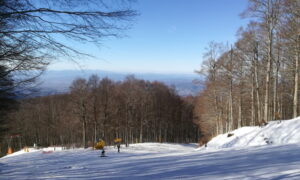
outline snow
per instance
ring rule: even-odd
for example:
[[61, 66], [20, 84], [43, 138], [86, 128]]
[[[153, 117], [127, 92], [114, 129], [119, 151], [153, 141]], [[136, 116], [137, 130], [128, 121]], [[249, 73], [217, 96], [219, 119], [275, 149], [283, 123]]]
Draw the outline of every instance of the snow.
[[36, 179], [58, 179], [62, 180], [71, 179], [120, 179], [129, 180], [140, 179], [144, 180], [161, 179], [192, 179], [196, 180], [201, 179], [289, 179], [300, 179], [300, 118], [286, 121], [273, 121], [263, 127], [244, 127], [231, 132], [232, 136], [228, 137], [228, 133], [213, 138], [208, 144], [207, 148], [199, 147], [195, 144], [150, 143], [131, 144], [128, 148], [121, 146], [121, 153], [118, 153], [116, 148], [112, 147], [106, 147], [106, 154], [108, 157], [100, 158], [100, 151], [89, 149], [71, 149], [67, 150], [57, 147], [51, 147], [43, 149], [29, 149], [29, 152], [20, 151], [10, 155], [0, 158], [0, 179], [4, 180], [17, 179], [15, 180]]
[[52, 153], [54, 151], [60, 151], [64, 149], [61, 147], [48, 147], [46, 148], [37, 149], [35, 148], [28, 148], [28, 152], [25, 151], [25, 149], [19, 151], [12, 154], [10, 154], [4, 157], [4, 158], [11, 157], [15, 156], [22, 155], [25, 153], [30, 153], [40, 151], [38, 152], [47, 153]]
[[[250, 146], [260, 146], [270, 144], [283, 145], [285, 144], [300, 143], [300, 118], [294, 118], [296, 119], [281, 121], [281, 120], [269, 122], [266, 126], [260, 127], [243, 127], [233, 131], [229, 133], [219, 135], [211, 140], [207, 145], [210, 149], [233, 148], [233, 147], [237, 148], [242, 147], [242, 148]], [[228, 134], [233, 134], [233, 136], [228, 137]]]

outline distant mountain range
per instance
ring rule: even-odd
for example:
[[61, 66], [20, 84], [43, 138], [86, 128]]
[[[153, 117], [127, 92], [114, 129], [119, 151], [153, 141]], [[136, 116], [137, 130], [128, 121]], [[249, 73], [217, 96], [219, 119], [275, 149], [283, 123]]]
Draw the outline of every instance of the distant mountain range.
[[74, 79], [79, 78], [84, 78], [88, 79], [91, 75], [95, 74], [102, 78], [107, 77], [112, 80], [117, 81], [122, 81], [126, 76], [130, 75], [134, 75], [138, 79], [153, 81], [159, 81], [164, 83], [169, 86], [174, 86], [178, 94], [182, 96], [195, 95], [201, 90], [201, 86], [194, 81], [200, 80], [200, 76], [196, 74], [170, 74], [148, 73], [123, 73], [107, 71], [99, 70], [51, 70], [44, 73], [40, 78], [41, 83], [38, 87], [40, 91], [39, 95], [43, 96], [44, 95], [54, 94], [68, 92], [71, 84]]

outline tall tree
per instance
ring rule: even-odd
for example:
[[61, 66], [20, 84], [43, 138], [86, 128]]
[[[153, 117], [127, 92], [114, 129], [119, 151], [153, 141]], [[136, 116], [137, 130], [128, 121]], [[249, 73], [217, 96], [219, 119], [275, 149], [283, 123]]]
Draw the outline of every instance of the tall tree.
[[270, 104], [270, 91], [271, 81], [270, 81], [272, 73], [271, 74], [272, 69], [273, 59], [274, 34], [274, 33], [279, 21], [281, 6], [280, 0], [249, 0], [249, 5], [248, 10], [244, 13], [256, 18], [257, 18], [260, 23], [261, 27], [262, 33], [265, 34], [266, 44], [266, 73], [265, 85], [264, 108], [264, 113], [263, 120], [267, 122], [270, 118], [269, 108]]
[[87, 133], [88, 113], [88, 86], [86, 80], [84, 79], [79, 78], [79, 79], [74, 80], [71, 86], [70, 85], [71, 94], [73, 97], [74, 109], [73, 109], [78, 116], [82, 124], [82, 143], [85, 148], [87, 148]]
[[99, 119], [98, 121], [100, 111], [99, 108], [99, 94], [97, 90], [98, 90], [99, 83], [100, 79], [97, 75], [91, 75], [88, 81], [88, 88], [90, 96], [89, 95], [90, 102], [89, 100], [90, 106], [91, 108], [89, 109], [92, 115], [92, 117], [94, 125], [94, 135], [93, 142], [96, 143], [98, 139], [97, 138], [97, 129], [99, 121]]
[[300, 45], [300, 2], [295, 0], [285, 0], [283, 4], [283, 10], [284, 14], [281, 20], [282, 20], [281, 33], [285, 41], [284, 45], [289, 48], [289, 53], [293, 56], [289, 57], [294, 61], [293, 65], [294, 76], [294, 80], [293, 107], [293, 117], [297, 117], [298, 113], [298, 101], [299, 71], [299, 67]]
[[0, 76], [1, 77], [0, 80], [0, 112], [0, 141], [1, 143], [2, 139], [7, 131], [9, 130], [8, 122], [11, 118], [8, 115], [10, 111], [16, 109], [17, 102], [16, 101], [16, 96], [14, 92], [14, 86], [12, 77], [8, 76], [4, 76], [2, 77], [1, 75], [4, 74], [8, 73], [7, 72], [6, 68], [4, 66], [0, 66]]

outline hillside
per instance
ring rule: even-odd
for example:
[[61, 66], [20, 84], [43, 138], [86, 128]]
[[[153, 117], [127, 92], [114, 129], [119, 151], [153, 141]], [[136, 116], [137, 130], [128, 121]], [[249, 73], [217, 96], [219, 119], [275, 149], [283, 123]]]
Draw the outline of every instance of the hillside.
[[261, 127], [244, 127], [232, 132], [233, 136], [227, 138], [227, 134], [217, 136], [209, 142], [207, 148], [202, 147], [198, 147], [194, 144], [145, 143], [139, 144], [132, 144], [126, 149], [123, 145], [119, 154], [114, 147], [107, 147], [106, 151], [108, 157], [100, 158], [100, 152], [89, 149], [77, 149], [63, 150], [56, 147], [55, 152], [53, 148], [36, 150], [26, 153], [21, 151], [0, 159], [1, 179], [71, 179], [183, 179], [288, 179], [300, 179], [300, 158], [299, 154], [300, 144], [300, 118], [286, 121], [272, 121], [267, 126]]

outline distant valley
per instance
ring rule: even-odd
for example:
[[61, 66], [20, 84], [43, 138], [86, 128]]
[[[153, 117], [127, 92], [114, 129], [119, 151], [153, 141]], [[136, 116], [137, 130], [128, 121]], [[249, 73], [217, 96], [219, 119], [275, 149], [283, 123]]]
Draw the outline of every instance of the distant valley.
[[51, 70], [46, 72], [39, 78], [40, 84], [38, 87], [40, 96], [52, 94], [64, 93], [69, 91], [69, 87], [73, 81], [77, 78], [86, 78], [86, 80], [90, 76], [94, 74], [98, 75], [101, 79], [107, 77], [115, 81], [121, 81], [125, 79], [129, 75], [134, 75], [137, 79], [141, 79], [151, 81], [158, 81], [162, 82], [171, 87], [174, 86], [178, 94], [182, 96], [195, 95], [201, 90], [201, 85], [195, 82], [200, 81], [200, 76], [196, 74], [170, 74], [148, 73], [126, 73], [116, 72], [97, 70], [81, 70], [83, 71], [77, 70]]

